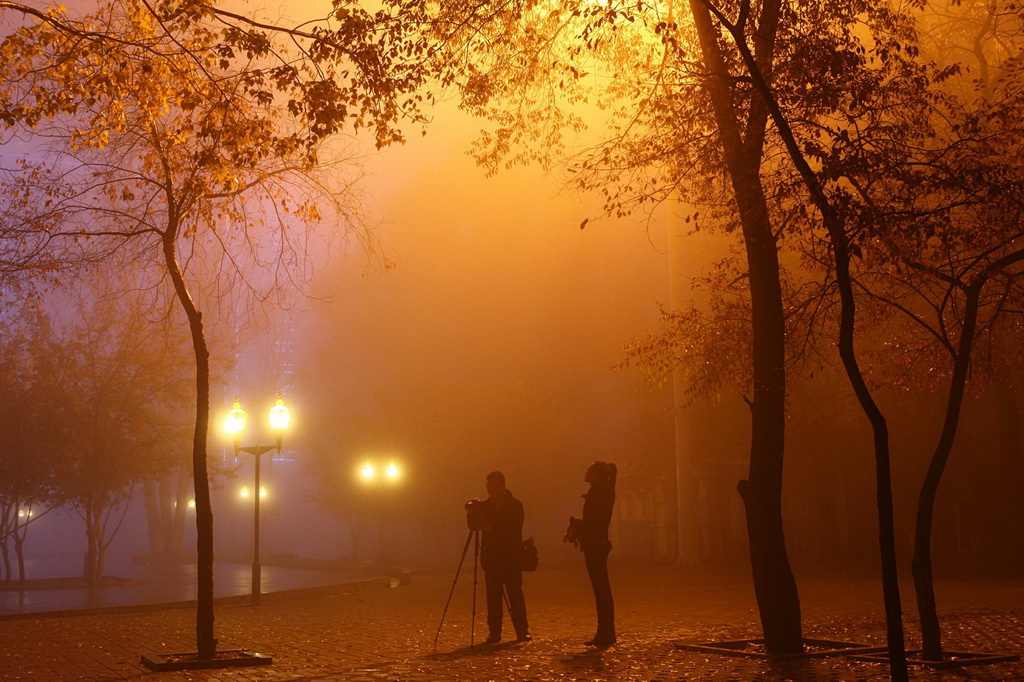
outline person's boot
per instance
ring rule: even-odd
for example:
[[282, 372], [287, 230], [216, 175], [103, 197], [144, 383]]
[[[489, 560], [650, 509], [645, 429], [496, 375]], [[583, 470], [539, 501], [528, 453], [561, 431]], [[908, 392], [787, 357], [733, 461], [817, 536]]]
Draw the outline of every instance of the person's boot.
[[613, 630], [609, 630], [603, 631], [599, 629], [595, 636], [584, 643], [587, 646], [593, 646], [603, 648], [610, 646], [616, 643], [616, 636]]

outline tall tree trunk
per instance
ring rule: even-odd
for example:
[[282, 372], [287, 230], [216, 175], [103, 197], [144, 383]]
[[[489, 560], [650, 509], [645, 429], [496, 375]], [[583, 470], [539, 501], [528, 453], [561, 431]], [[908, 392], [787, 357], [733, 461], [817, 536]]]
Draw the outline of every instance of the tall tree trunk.
[[86, 526], [87, 546], [86, 552], [84, 557], [83, 576], [90, 587], [96, 586], [98, 579], [96, 572], [96, 565], [98, 550], [97, 525], [94, 512], [91, 508], [86, 510], [85, 519]]
[[15, 514], [14, 523], [14, 543], [15, 551], [18, 567], [19, 582], [24, 583], [26, 579], [25, 561], [24, 552], [24, 544], [30, 519], [26, 517], [24, 523], [19, 523], [19, 517]]
[[909, 679], [906, 656], [896, 559], [888, 427], [886, 420], [873, 398], [860, 370], [855, 350], [855, 302], [850, 265], [849, 246], [843, 220], [833, 208], [799, 147], [788, 121], [783, 114], [764, 73], [770, 73], [763, 60], [754, 55], [747, 44], [743, 26], [727, 24], [723, 15], [716, 15], [732, 36], [760, 98], [779, 131], [791, 159], [808, 189], [815, 207], [819, 210], [829, 235], [835, 260], [836, 280], [841, 299], [839, 353], [848, 377], [860, 404], [872, 427], [875, 457], [879, 535], [891, 678], [901, 681]]
[[979, 278], [978, 282], [967, 288], [964, 306], [964, 319], [954, 362], [943, 426], [920, 491], [916, 519], [912, 569], [922, 634], [922, 654], [927, 661], [938, 661], [942, 659], [941, 631], [934, 589], [931, 543], [935, 502], [939, 486], [954, 443], [960, 417], [976, 328], [980, 291], [984, 279]]
[[849, 271], [850, 257], [844, 229], [839, 226], [837, 217], [826, 215], [825, 222], [830, 225], [829, 230], [836, 262], [836, 279], [842, 301], [840, 314], [839, 353], [848, 378], [860, 405], [868, 420], [872, 429], [876, 484], [876, 500], [883, 596], [886, 617], [888, 653], [891, 678], [901, 682], [909, 679], [898, 573], [895, 537], [895, 519], [892, 488], [890, 444], [887, 420], [874, 399], [859, 366], [855, 346], [855, 303], [852, 278]]
[[799, 595], [786, 550], [782, 513], [783, 466], [785, 437], [785, 332], [777, 250], [757, 177], [748, 177], [737, 184], [737, 197], [743, 187], [746, 195], [740, 201], [750, 280], [753, 338], [753, 362], [754, 392], [750, 405], [752, 428], [748, 478], [737, 485], [745, 506], [752, 574], [767, 651], [775, 653], [795, 653], [803, 650], [802, 628]]
[[101, 530], [97, 536], [98, 541], [93, 564], [92, 572], [95, 577], [95, 582], [97, 585], [102, 581], [105, 565], [105, 560], [106, 544]]
[[1001, 516], [999, 525], [1001, 538], [999, 559], [1001, 572], [1010, 577], [1020, 577], [1024, 559], [1024, 498], [1019, 494], [1024, 481], [1024, 434], [1020, 402], [1013, 379], [1007, 377], [1005, 371], [997, 371], [994, 378], [994, 390], [996, 403], [999, 467], [999, 487]]
[[184, 534], [185, 524], [189, 511], [189, 500], [188, 496], [189, 490], [189, 473], [185, 464], [179, 464], [176, 475], [176, 484], [175, 499], [176, 503], [173, 508], [173, 513], [169, 530], [168, 544], [170, 553], [179, 554], [184, 551]]
[[148, 479], [143, 482], [144, 502], [146, 512], [150, 551], [151, 555], [160, 556], [167, 553], [167, 545], [162, 514], [161, 486], [157, 480]]
[[[697, 28], [704, 63], [710, 73], [705, 86], [712, 100], [718, 132], [735, 195], [743, 231], [750, 282], [752, 318], [753, 398], [750, 402], [752, 430], [748, 478], [737, 485], [745, 506], [752, 574], [766, 648], [770, 653], [785, 654], [804, 651], [799, 596], [786, 549], [782, 516], [782, 495], [785, 436], [785, 330], [777, 246], [759, 174], [766, 120], [764, 107], [752, 106], [744, 137], [732, 100], [731, 83], [708, 8], [701, 0], [690, 0], [690, 8]], [[761, 32], [763, 57], [770, 62], [777, 22], [779, 2], [765, 2]]]
[[176, 255], [175, 248], [178, 225], [173, 221], [163, 238], [163, 249], [166, 267], [173, 283], [175, 293], [188, 319], [196, 365], [196, 420], [194, 433], [192, 459], [196, 505], [197, 553], [197, 608], [196, 627], [198, 656], [202, 659], [211, 659], [215, 656], [217, 641], [214, 635], [213, 582], [213, 518], [207, 464], [206, 444], [209, 419], [209, 351], [205, 339], [202, 315], [196, 307], [185, 282]]
[[13, 575], [9, 552], [9, 547], [6, 534], [0, 541], [0, 557], [2, 557], [4, 572], [4, 577], [3, 582], [11, 582]]
[[188, 501], [188, 473], [185, 466], [179, 465], [174, 472], [159, 480], [145, 480], [144, 486], [150, 548], [150, 553], [156, 556], [178, 555], [184, 551], [184, 530], [189, 508]]
[[[10, 562], [8, 540], [12, 528], [16, 527], [17, 512], [18, 502], [15, 500], [7, 504], [0, 505], [0, 561], [0, 582], [11, 582], [13, 574], [10, 567]], [[11, 521], [11, 508], [14, 509], [13, 515], [14, 521]]]

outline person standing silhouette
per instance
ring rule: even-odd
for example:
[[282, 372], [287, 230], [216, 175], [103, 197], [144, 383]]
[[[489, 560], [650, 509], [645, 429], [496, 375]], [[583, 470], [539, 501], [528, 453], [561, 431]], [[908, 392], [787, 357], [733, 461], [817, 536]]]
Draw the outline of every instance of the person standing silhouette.
[[498, 643], [501, 639], [503, 612], [503, 592], [508, 597], [510, 617], [519, 642], [531, 641], [522, 586], [523, 573], [519, 557], [522, 544], [522, 529], [525, 517], [523, 504], [507, 490], [504, 474], [498, 470], [486, 475], [486, 486], [488, 498], [481, 503], [482, 516], [480, 562], [485, 574], [487, 617], [489, 633], [486, 643]]
[[591, 485], [584, 497], [582, 519], [570, 516], [569, 527], [562, 540], [581, 549], [594, 594], [598, 621], [596, 634], [584, 644], [588, 646], [607, 647], [616, 642], [613, 599], [607, 565], [611, 544], [608, 531], [615, 499], [615, 488], [617, 469], [615, 463], [596, 461], [586, 470], [585, 481]]

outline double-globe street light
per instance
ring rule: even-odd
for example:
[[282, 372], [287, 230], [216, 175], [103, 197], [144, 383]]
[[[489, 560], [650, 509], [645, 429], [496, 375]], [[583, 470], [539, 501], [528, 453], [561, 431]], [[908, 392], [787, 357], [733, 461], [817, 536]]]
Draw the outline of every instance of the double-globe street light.
[[[393, 459], [385, 466], [382, 461], [375, 462], [367, 459], [358, 473], [362, 484], [368, 488], [373, 488], [381, 485], [389, 488], [395, 486], [401, 477], [402, 473]], [[381, 496], [382, 490], [376, 490], [373, 495], [375, 499], [372, 506], [376, 508], [378, 519], [378, 549], [379, 561], [384, 558], [384, 528], [385, 506], [388, 501]]]
[[259, 558], [260, 524], [260, 455], [271, 450], [281, 451], [284, 432], [290, 423], [290, 410], [285, 406], [282, 398], [278, 397], [275, 404], [269, 411], [268, 417], [270, 426], [275, 438], [275, 445], [241, 446], [241, 433], [246, 427], [248, 416], [237, 398], [225, 419], [224, 430], [233, 437], [233, 441], [235, 453], [244, 452], [254, 455], [255, 464], [254, 487], [254, 513], [253, 554], [251, 588], [251, 605], [260, 604], [261, 582], [261, 568]]
[[366, 461], [359, 473], [365, 483], [373, 482], [378, 480], [379, 472], [383, 472], [383, 480], [388, 481], [395, 481], [399, 476], [399, 470], [394, 461], [390, 461], [388, 465], [382, 468], [374, 465], [371, 461]]

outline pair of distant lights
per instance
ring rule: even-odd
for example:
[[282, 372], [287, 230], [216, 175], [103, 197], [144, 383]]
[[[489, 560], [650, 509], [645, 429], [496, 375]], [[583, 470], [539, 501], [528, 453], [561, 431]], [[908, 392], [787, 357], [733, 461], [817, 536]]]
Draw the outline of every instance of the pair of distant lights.
[[[243, 498], [250, 498], [251, 492], [247, 486], [243, 486], [240, 491], [240, 496]], [[265, 487], [261, 486], [259, 491], [259, 495], [260, 499], [264, 499], [267, 495], [267, 491]]]
[[[363, 479], [369, 481], [377, 477], [377, 471], [373, 464], [368, 462], [361, 468], [361, 475]], [[399, 474], [399, 470], [397, 466], [393, 461], [384, 468], [384, 476], [390, 480], [394, 480], [398, 478]]]

